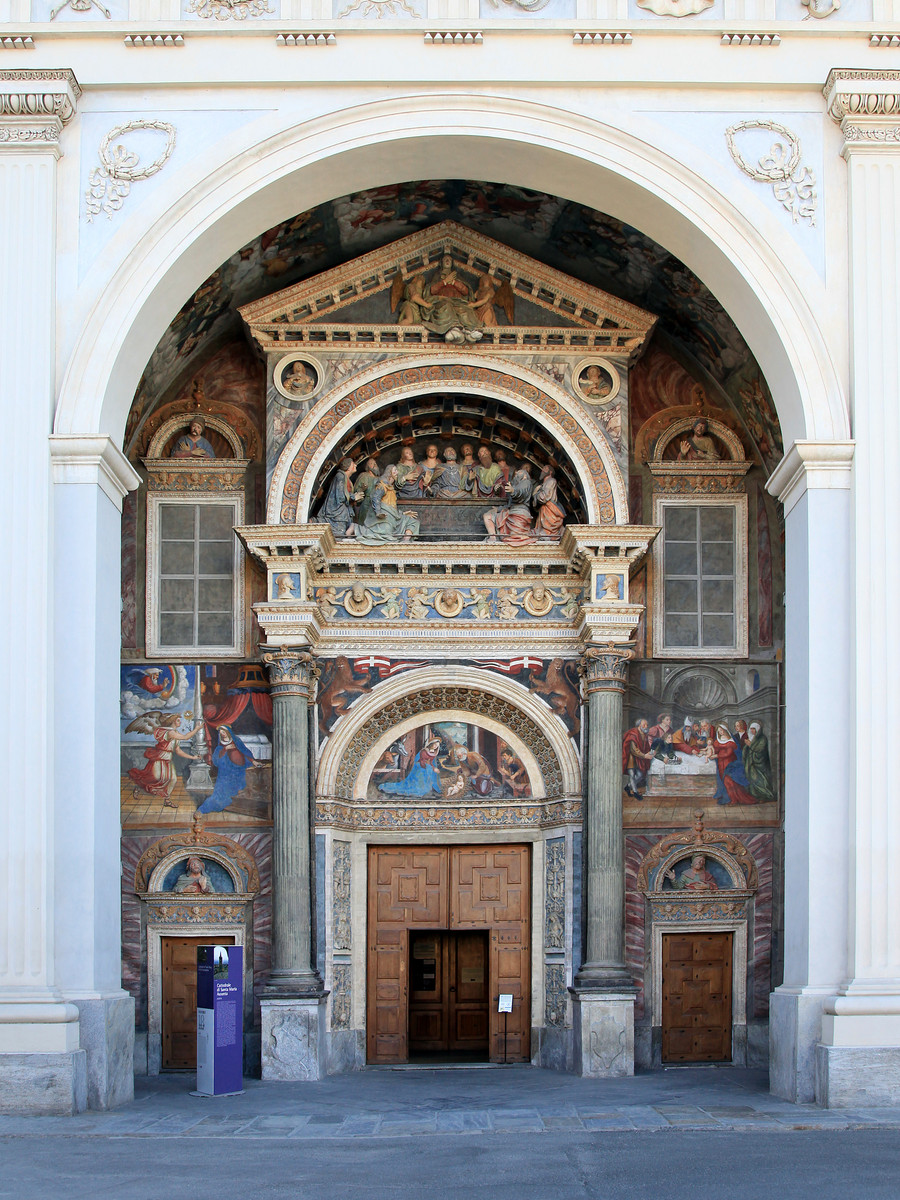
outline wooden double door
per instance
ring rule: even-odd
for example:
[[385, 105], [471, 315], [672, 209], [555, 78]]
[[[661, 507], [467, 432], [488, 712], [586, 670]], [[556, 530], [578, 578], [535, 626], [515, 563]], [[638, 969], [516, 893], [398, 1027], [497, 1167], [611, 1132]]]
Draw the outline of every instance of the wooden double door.
[[[369, 848], [368, 893], [367, 1056], [371, 1063], [401, 1063], [417, 1056], [443, 1056], [507, 1062], [528, 1061], [530, 1054], [530, 847], [523, 845], [439, 847], [375, 846]], [[507, 1015], [498, 1012], [499, 995], [512, 995], [512, 1011]]]
[[732, 932], [664, 934], [662, 938], [662, 1062], [723, 1062], [732, 1060]]

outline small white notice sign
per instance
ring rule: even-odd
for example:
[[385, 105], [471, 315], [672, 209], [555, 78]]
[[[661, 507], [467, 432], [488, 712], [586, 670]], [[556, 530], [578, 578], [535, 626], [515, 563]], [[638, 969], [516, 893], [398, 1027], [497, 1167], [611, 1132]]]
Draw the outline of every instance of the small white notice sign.
[[511, 1013], [513, 1004], [513, 994], [499, 993], [498, 1010], [499, 1013]]

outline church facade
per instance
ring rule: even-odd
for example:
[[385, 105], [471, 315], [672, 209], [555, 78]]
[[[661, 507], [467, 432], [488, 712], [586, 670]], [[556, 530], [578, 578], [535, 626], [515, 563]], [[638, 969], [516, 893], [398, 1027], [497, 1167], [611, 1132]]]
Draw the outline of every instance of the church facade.
[[[896, 1103], [900, 1092], [900, 951], [891, 872], [900, 797], [871, 740], [895, 709], [893, 396], [898, 382], [896, 172], [900, 171], [900, 17], [886, 6], [718, 12], [719, 3], [485, 7], [479, 12], [370, 3], [364, 12], [290, 2], [118, 11], [73, 0], [50, 13], [13, 6], [1, 18], [0, 160], [5, 220], [1, 374], [13, 438], [3, 523], [22, 578], [22, 603], [9, 607], [5, 872], [8, 894], [0, 973], [0, 1104], [9, 1111], [66, 1112], [127, 1101], [135, 1075], [194, 1067], [197, 946], [243, 947], [245, 1071], [275, 1082], [410, 1062], [524, 1062], [599, 1078], [694, 1061], [768, 1066], [776, 1094], [831, 1106]], [[792, 77], [774, 85], [769, 64], [790, 52]]]

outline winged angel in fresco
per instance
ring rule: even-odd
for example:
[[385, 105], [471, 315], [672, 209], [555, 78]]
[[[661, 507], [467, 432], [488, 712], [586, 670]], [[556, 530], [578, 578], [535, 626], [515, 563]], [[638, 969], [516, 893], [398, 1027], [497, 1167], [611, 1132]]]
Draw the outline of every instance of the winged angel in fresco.
[[445, 341], [453, 343], [481, 341], [483, 328], [492, 328], [498, 325], [496, 309], [501, 308], [510, 324], [514, 323], [514, 296], [508, 280], [496, 284], [489, 274], [481, 274], [475, 291], [458, 273], [451, 256], [445, 254], [438, 269], [426, 280], [423, 272], [406, 279], [398, 272], [394, 278], [391, 290], [391, 311], [398, 313], [398, 325], [422, 325], [428, 330], [443, 335]]
[[151, 711], [136, 717], [125, 729], [125, 733], [135, 732], [154, 736], [154, 744], [143, 752], [147, 763], [146, 767], [129, 769], [128, 775], [141, 791], [153, 796], [162, 798], [166, 807], [177, 807], [170, 799], [179, 775], [174, 762], [174, 756], [197, 761], [202, 757], [188, 752], [179, 744], [193, 738], [197, 732], [196, 727], [179, 733], [180, 714]]

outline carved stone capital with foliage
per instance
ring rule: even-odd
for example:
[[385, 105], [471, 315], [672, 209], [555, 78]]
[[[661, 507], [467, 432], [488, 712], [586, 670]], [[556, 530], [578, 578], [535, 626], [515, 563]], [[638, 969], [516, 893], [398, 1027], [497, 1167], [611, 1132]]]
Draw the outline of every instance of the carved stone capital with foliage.
[[624, 691], [627, 678], [627, 664], [633, 656], [633, 647], [629, 644], [619, 644], [609, 643], [603, 646], [589, 645], [583, 652], [579, 668], [579, 672], [583, 678], [585, 694], [589, 696], [593, 691]]
[[830, 72], [824, 90], [828, 114], [840, 124], [845, 140], [845, 156], [849, 150], [881, 147], [900, 151], [900, 70], [845, 70], [835, 69]]
[[44, 149], [57, 146], [62, 129], [73, 118], [81, 91], [73, 72], [67, 69], [47, 70], [26, 70], [0, 70], [0, 149]]
[[261, 658], [269, 677], [271, 694], [274, 699], [291, 696], [301, 696], [311, 703], [316, 680], [319, 675], [319, 670], [312, 654], [307, 650], [279, 649], [261, 652]]

